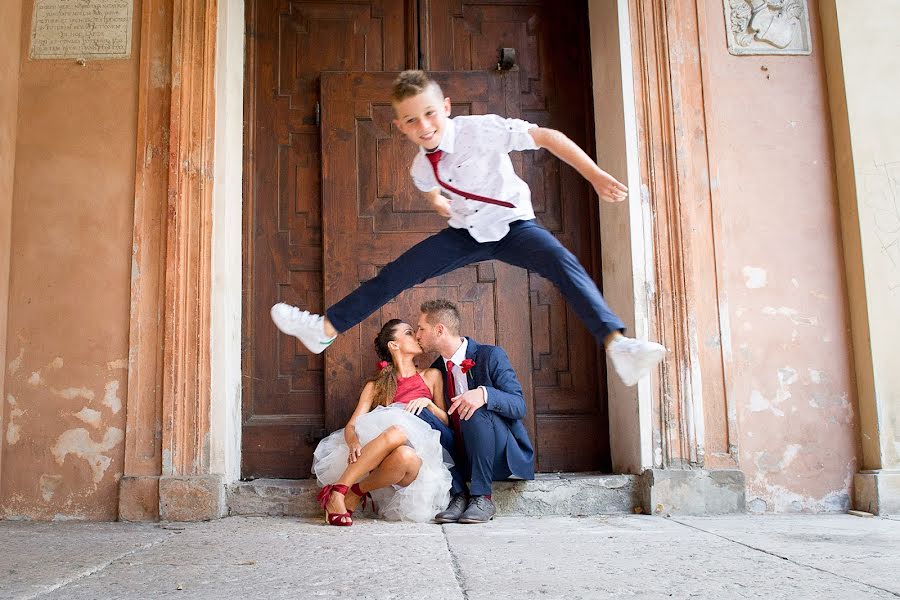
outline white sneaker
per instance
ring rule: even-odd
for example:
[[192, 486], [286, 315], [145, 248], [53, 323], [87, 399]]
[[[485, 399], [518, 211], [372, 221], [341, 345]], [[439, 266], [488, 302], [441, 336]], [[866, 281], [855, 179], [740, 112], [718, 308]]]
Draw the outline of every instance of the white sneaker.
[[607, 347], [606, 351], [614, 368], [625, 385], [630, 387], [634, 385], [657, 364], [664, 358], [667, 352], [666, 348], [658, 343], [635, 339], [622, 336], [617, 338]]
[[337, 337], [328, 337], [324, 330], [324, 317], [307, 311], [302, 311], [298, 308], [285, 303], [277, 303], [271, 309], [271, 317], [278, 329], [284, 333], [298, 338], [310, 352], [320, 355]]

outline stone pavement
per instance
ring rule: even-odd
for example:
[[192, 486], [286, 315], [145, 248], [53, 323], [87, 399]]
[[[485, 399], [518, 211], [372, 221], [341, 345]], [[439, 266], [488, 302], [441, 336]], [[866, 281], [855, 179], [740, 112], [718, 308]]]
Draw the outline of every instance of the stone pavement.
[[900, 598], [900, 518], [863, 518], [844, 515], [673, 517], [618, 515], [603, 517], [502, 517], [486, 525], [397, 524], [362, 518], [351, 528], [325, 527], [319, 520], [264, 517], [233, 517], [206, 523], [170, 524], [0, 522], [0, 598], [68, 599], [107, 598], [306, 598], [495, 600], [504, 598], [579, 599], [621, 598], [698, 599], [763, 598], [767, 600]]

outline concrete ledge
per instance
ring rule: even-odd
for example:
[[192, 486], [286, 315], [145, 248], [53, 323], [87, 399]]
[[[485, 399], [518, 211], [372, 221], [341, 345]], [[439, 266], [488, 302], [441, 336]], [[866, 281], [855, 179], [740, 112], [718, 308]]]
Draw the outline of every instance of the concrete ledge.
[[238, 481], [227, 486], [227, 503], [229, 515], [301, 516], [305, 517], [320, 516], [321, 509], [315, 499], [318, 489], [316, 481], [311, 479], [301, 480], [267, 479], [258, 479], [251, 481]]
[[854, 498], [853, 503], [855, 509], [878, 515], [900, 515], [900, 471], [894, 470], [874, 470], [870, 471], [862, 471], [854, 476]]
[[744, 476], [743, 472], [738, 470], [675, 470], [647, 469], [642, 474], [643, 510], [650, 514], [694, 515], [708, 515], [742, 513], [746, 511]]
[[548, 516], [586, 516], [610, 514], [632, 513], [635, 507], [640, 506], [640, 478], [635, 475], [544, 474], [538, 474], [534, 481], [503, 482], [494, 484], [493, 498], [499, 515]]
[[154, 522], [159, 520], [160, 495], [159, 490], [159, 476], [127, 476], [121, 478], [119, 486], [119, 521]]
[[[534, 481], [499, 482], [494, 485], [493, 499], [500, 515], [544, 516], [548, 515], [571, 516], [630, 513], [640, 504], [641, 494], [640, 477], [635, 475], [543, 474], [539, 474]], [[227, 487], [228, 511], [230, 515], [306, 516], [318, 517], [322, 511], [314, 499], [318, 489], [315, 480], [290, 480], [261, 479], [248, 482], [237, 482]]]
[[159, 478], [159, 519], [169, 521], [202, 521], [220, 518], [227, 514], [226, 496], [224, 481], [222, 475], [205, 475], [203, 476], [163, 476]]

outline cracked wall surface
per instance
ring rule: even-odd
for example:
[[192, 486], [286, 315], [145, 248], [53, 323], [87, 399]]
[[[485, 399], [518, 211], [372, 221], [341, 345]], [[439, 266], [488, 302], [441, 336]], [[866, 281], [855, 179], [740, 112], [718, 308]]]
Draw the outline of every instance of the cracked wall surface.
[[20, 39], [18, 110], [12, 213], [8, 318], [6, 331], [0, 476], [0, 518], [45, 519], [116, 519], [118, 480], [123, 472], [128, 343], [139, 49], [140, 2], [136, 0], [131, 60], [88, 60], [83, 66], [73, 60], [27, 60], [33, 0], [19, 1], [21, 30], [6, 39]]
[[714, 180], [713, 185], [721, 202], [724, 230], [724, 282], [729, 304], [733, 365], [729, 390], [738, 414], [740, 468], [746, 473], [748, 509], [755, 512], [843, 511], [850, 507], [852, 476], [858, 470], [857, 409], [852, 373], [848, 313], [827, 95], [816, 2], [810, 2], [813, 53], [809, 56], [732, 56], [727, 53], [721, 3], [707, 3], [710, 97], [712, 113], [708, 115]]

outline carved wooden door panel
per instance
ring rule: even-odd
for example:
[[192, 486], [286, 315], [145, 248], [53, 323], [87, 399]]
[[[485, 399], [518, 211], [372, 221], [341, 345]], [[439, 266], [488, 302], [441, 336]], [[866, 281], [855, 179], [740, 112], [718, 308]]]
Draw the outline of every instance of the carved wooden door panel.
[[[433, 211], [422, 193], [413, 186], [408, 170], [417, 148], [392, 125], [393, 113], [389, 92], [397, 73], [322, 73], [322, 149], [323, 171], [326, 175], [323, 188], [323, 237], [325, 257], [325, 302], [329, 305], [340, 299], [410, 247], [446, 226], [446, 220]], [[484, 343], [503, 345], [526, 390], [530, 390], [530, 323], [524, 300], [528, 295], [527, 272], [495, 261], [465, 267], [408, 290], [341, 337], [325, 352], [326, 390], [326, 427], [333, 430], [343, 425], [352, 412], [364, 383], [373, 373], [377, 360], [372, 343], [383, 322], [397, 317], [414, 324], [423, 300], [443, 297], [452, 300], [461, 308], [464, 332]], [[433, 73], [447, 95], [453, 98], [454, 114], [506, 113], [516, 117], [517, 76], [495, 72], [471, 72], [463, 73]], [[527, 414], [526, 425], [534, 435], [530, 391], [526, 393]], [[434, 357], [423, 357], [422, 367]]]
[[[453, 0], [428, 0], [427, 27], [423, 26], [422, 53], [429, 70], [448, 71], [496, 69], [498, 47], [515, 48], [519, 72], [517, 100], [523, 119], [561, 131], [593, 155], [594, 140], [590, 50], [587, 3], [582, 0], [559, 2], [524, 0], [513, 2]], [[532, 273], [529, 278], [534, 398], [538, 465], [539, 471], [571, 471], [610, 470], [604, 357], [594, 340], [551, 283]], [[521, 177], [530, 185], [536, 217], [576, 256], [595, 279], [600, 282], [598, 212], [595, 195], [580, 175], [545, 151], [522, 153]]]
[[323, 357], [310, 355], [297, 340], [278, 333], [268, 314], [272, 304], [282, 301], [322, 311], [322, 241], [320, 136], [317, 115], [320, 72], [327, 70], [403, 70], [411, 43], [406, 37], [408, 17], [404, 0], [375, 0], [355, 3], [289, 0], [250, 0], [247, 4], [246, 116], [245, 133], [245, 242], [242, 465], [242, 477], [309, 477], [312, 454], [317, 442], [325, 433]]

